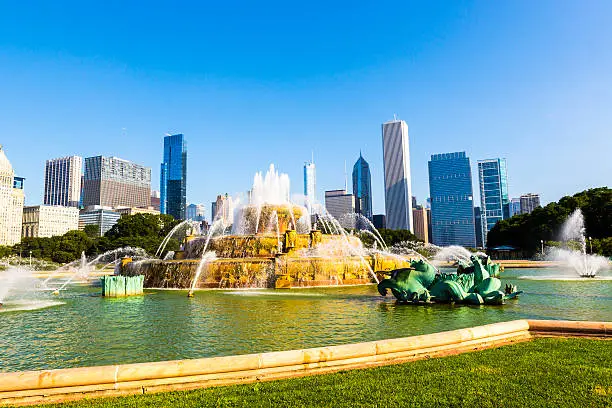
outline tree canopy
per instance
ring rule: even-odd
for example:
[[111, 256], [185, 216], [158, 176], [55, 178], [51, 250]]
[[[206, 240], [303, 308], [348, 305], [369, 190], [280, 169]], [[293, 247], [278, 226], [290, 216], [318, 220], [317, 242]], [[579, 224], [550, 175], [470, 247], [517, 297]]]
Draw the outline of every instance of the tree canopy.
[[489, 247], [508, 245], [524, 250], [535, 252], [539, 249], [542, 241], [554, 241], [559, 240], [561, 226], [573, 211], [580, 208], [584, 216], [585, 222], [586, 234], [594, 239], [593, 251], [610, 256], [612, 252], [610, 240], [612, 236], [612, 189], [605, 187], [586, 190], [571, 196], [565, 196], [557, 202], [553, 202], [543, 207], [536, 208], [532, 213], [517, 215], [510, 218], [496, 223], [487, 236], [487, 242]]

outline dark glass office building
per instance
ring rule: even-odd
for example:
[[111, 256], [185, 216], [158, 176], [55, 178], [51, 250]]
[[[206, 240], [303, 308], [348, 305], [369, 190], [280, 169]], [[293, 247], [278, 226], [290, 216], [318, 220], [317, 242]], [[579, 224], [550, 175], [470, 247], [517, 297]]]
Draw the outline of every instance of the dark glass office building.
[[429, 170], [429, 179], [431, 203], [432, 241], [435, 245], [442, 246], [457, 245], [469, 247], [475, 247], [476, 245], [472, 182], [470, 162], [464, 151], [432, 155], [428, 164]]
[[187, 168], [187, 151], [186, 142], [183, 134], [178, 134], [174, 135], [169, 135], [164, 138], [164, 150], [163, 161], [161, 164], [160, 187], [160, 213], [172, 215], [174, 218], [184, 220], [186, 217], [186, 190]]
[[360, 153], [360, 156], [354, 165], [352, 175], [353, 194], [356, 200], [356, 211], [372, 221], [372, 205], [371, 182], [371, 175], [369, 165], [365, 160]]

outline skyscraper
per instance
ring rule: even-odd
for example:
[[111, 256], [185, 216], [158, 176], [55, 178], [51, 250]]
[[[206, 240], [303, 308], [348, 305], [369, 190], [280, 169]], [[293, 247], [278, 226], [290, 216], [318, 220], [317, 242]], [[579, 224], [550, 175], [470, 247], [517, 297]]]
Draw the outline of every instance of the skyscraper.
[[408, 125], [402, 120], [395, 119], [382, 125], [383, 152], [384, 165], [386, 218], [387, 228], [392, 229], [405, 229], [413, 231], [412, 208], [412, 197], [410, 167]]
[[205, 209], [203, 204], [189, 204], [186, 209], [186, 219], [198, 222], [204, 221]]
[[333, 190], [325, 191], [325, 208], [330, 215], [339, 220], [346, 214], [350, 214], [355, 212], [355, 197], [353, 194], [349, 194], [345, 189], [341, 190]]
[[15, 177], [13, 169], [0, 144], [0, 245], [4, 245], [11, 246], [20, 242], [22, 225], [24, 199], [23, 184], [23, 178]]
[[43, 204], [47, 205], [56, 205], [70, 207], [78, 207], [80, 203], [83, 160], [78, 156], [70, 156], [61, 158], [47, 160], [45, 167], [45, 178]]
[[305, 204], [311, 214], [313, 213], [313, 206], [316, 202], [316, 168], [313, 160], [304, 164], [304, 188]]
[[529, 193], [520, 196], [520, 214], [526, 214], [531, 213], [535, 208], [540, 207], [540, 198], [539, 194], [535, 193]]
[[85, 166], [83, 196], [83, 206], [90, 206], [116, 207], [120, 206], [131, 207], [149, 207], [151, 191], [151, 168], [115, 157], [96, 156], [85, 158]]
[[429, 180], [431, 203], [432, 242], [436, 245], [441, 246], [458, 245], [472, 247], [476, 245], [474, 218], [472, 181], [469, 159], [464, 152], [453, 152], [455, 153], [433, 154], [428, 164], [429, 172]]
[[520, 198], [511, 198], [509, 202], [509, 212], [508, 217], [511, 217], [518, 214], [521, 214], [521, 202]]
[[356, 204], [356, 211], [372, 221], [373, 212], [372, 214], [371, 175], [369, 165], [362, 156], [360, 151], [359, 158], [354, 165], [352, 174], [353, 190], [353, 195], [355, 196]]
[[476, 247], [482, 248], [484, 245], [482, 233], [482, 229], [481, 214], [480, 207], [475, 206], [474, 209], [475, 230], [476, 242]]
[[498, 157], [497, 159], [478, 160], [478, 169], [481, 204], [481, 217], [483, 241], [486, 247], [487, 234], [498, 221], [509, 218], [509, 200], [507, 182], [506, 160]]
[[182, 133], [174, 135], [169, 135], [164, 137], [164, 150], [163, 161], [161, 165], [160, 190], [160, 210], [162, 214], [169, 214], [178, 219], [185, 219], [186, 213], [186, 189], [187, 167], [187, 148], [185, 139]]

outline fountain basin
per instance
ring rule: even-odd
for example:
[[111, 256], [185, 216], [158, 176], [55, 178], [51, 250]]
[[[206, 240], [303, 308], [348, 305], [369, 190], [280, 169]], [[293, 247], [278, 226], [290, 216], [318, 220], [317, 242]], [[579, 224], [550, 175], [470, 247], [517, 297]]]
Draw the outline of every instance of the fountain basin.
[[188, 243], [182, 256], [191, 259], [159, 260], [149, 260], [123, 265], [121, 274], [128, 276], [144, 274], [144, 286], [150, 288], [284, 288], [318, 286], [370, 284], [376, 282], [371, 271], [376, 271], [377, 279], [382, 278], [383, 273], [410, 265], [411, 257], [388, 256], [380, 253], [368, 253], [362, 246], [358, 238], [351, 236], [323, 235], [315, 231], [308, 234], [298, 234], [293, 231], [288, 231], [281, 237], [272, 234], [225, 236], [212, 239], [206, 249], [216, 252], [217, 258], [204, 264], [197, 282], [193, 283], [205, 245], [204, 239], [192, 240]]

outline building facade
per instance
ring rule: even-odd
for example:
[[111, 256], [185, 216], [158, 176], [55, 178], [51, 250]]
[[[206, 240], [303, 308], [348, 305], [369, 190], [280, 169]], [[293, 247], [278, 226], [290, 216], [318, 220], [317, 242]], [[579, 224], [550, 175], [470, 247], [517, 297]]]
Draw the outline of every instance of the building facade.
[[83, 230], [86, 225], [94, 225], [98, 226], [98, 232], [99, 236], [102, 236], [116, 224], [121, 217], [120, 213], [107, 207], [91, 206], [80, 211], [79, 218], [79, 230]]
[[325, 207], [328, 213], [336, 219], [338, 220], [346, 214], [355, 213], [355, 196], [349, 193], [345, 190], [333, 190], [325, 191]]
[[47, 160], [45, 164], [45, 175], [43, 204], [54, 206], [79, 207], [81, 196], [81, 186], [83, 171], [83, 159], [78, 156], [70, 156], [61, 158]]
[[521, 214], [521, 202], [520, 198], [511, 198], [509, 202], [509, 203], [508, 217], [511, 217], [515, 215]]
[[24, 201], [23, 178], [15, 177], [13, 168], [4, 151], [0, 144], [0, 245], [11, 246], [20, 243]]
[[227, 193], [224, 195], [218, 195], [216, 202], [213, 202], [212, 209], [211, 219], [211, 223], [218, 220], [222, 220], [223, 225], [228, 226], [233, 223], [233, 204], [232, 199]]
[[186, 141], [183, 134], [177, 134], [175, 135], [169, 135], [164, 137], [164, 150], [163, 161], [161, 165], [160, 184], [160, 210], [162, 214], [167, 214], [171, 215], [176, 219], [184, 220], [186, 217], [186, 194], [187, 172], [187, 150]]
[[124, 207], [139, 207], [146, 208], [150, 206], [151, 184], [151, 168], [115, 157], [96, 156], [85, 158], [85, 166], [83, 196], [83, 206]]
[[540, 198], [539, 194], [533, 193], [529, 193], [520, 196], [520, 214], [528, 214], [532, 212], [536, 208], [541, 206], [540, 202]]
[[151, 193], [150, 204], [155, 210], [160, 211], [160, 192], [157, 190], [152, 190]]
[[353, 166], [352, 179], [353, 195], [355, 196], [356, 206], [356, 212], [361, 214], [370, 220], [372, 220], [373, 215], [372, 210], [371, 176], [369, 165], [365, 160], [360, 153], [360, 157]]
[[314, 162], [315, 161], [305, 162], [303, 171], [304, 181], [304, 187], [305, 205], [308, 210], [310, 214], [313, 214], [314, 206], [316, 203], [316, 168]]
[[464, 151], [455, 153], [434, 154], [428, 163], [431, 206], [432, 243], [439, 246], [459, 245], [469, 247], [475, 247], [476, 243], [474, 219], [473, 194], [470, 162]]
[[388, 229], [405, 229], [413, 232], [412, 207], [412, 199], [408, 129], [406, 122], [398, 119], [382, 124], [383, 154], [384, 163], [385, 197], [386, 223]]
[[79, 209], [73, 206], [47, 205], [40, 205], [38, 206], [27, 206], [23, 208], [23, 214], [22, 237], [50, 237], [63, 235], [69, 231], [78, 229], [79, 225]]
[[150, 206], [146, 208], [140, 207], [117, 207], [113, 208], [113, 210], [123, 216], [133, 215], [138, 214], [145, 214], [158, 215], [161, 213], [156, 209], [152, 206]]
[[189, 204], [186, 209], [186, 219], [198, 222], [200, 222], [204, 221], [205, 213], [205, 209], [203, 204]]
[[413, 217], [414, 233], [417, 238], [421, 239], [425, 243], [430, 243], [429, 230], [430, 210], [421, 206], [419, 206], [413, 209]]
[[475, 206], [474, 209], [475, 230], [476, 240], [476, 247], [480, 248], [484, 248], [484, 244], [482, 232], [482, 228], [481, 215], [480, 207]]
[[478, 160], [478, 171], [480, 192], [482, 233], [485, 247], [488, 233], [498, 221], [509, 218], [509, 200], [507, 180], [507, 175], [506, 160], [502, 158]]

